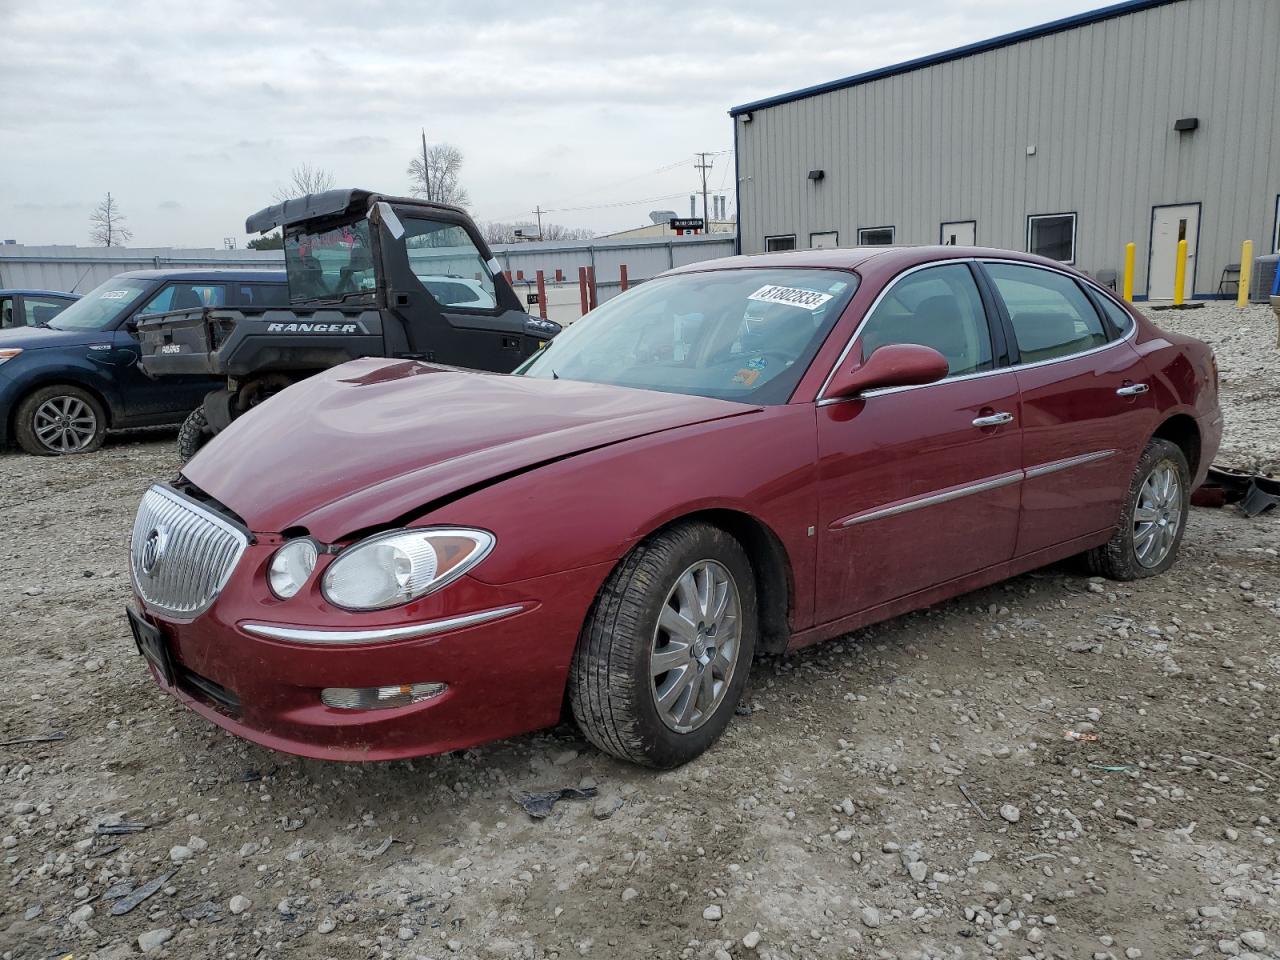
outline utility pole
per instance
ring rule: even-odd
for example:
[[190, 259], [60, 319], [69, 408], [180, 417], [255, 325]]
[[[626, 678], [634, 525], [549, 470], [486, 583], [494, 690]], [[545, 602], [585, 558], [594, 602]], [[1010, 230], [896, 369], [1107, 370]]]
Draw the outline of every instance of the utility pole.
[[707, 171], [711, 169], [712, 163], [707, 158], [713, 154], [705, 152], [696, 154], [701, 163], [695, 164], [695, 169], [701, 171], [704, 220], [704, 233], [711, 234], [711, 218], [709, 214], [708, 202]]
[[538, 239], [543, 240], [543, 232], [541, 216], [542, 212], [539, 204], [535, 209], [535, 213], [537, 217], [538, 231]]

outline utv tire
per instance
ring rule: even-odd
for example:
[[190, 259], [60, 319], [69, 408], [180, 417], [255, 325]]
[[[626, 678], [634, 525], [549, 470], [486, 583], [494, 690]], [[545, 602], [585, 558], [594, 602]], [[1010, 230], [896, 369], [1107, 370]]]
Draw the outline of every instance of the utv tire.
[[177, 450], [180, 460], [184, 464], [192, 458], [213, 436], [213, 432], [209, 426], [203, 406], [190, 413], [180, 427], [177, 439]]
[[18, 406], [15, 418], [15, 438], [24, 451], [35, 456], [57, 456], [93, 452], [102, 446], [108, 421], [106, 411], [96, 397], [80, 387], [63, 384], [40, 388], [24, 398]]
[[654, 768], [673, 768], [694, 759], [716, 741], [730, 721], [747, 681], [758, 634], [757, 594], [751, 563], [739, 542], [722, 529], [696, 521], [669, 528], [645, 540], [621, 561], [600, 590], [582, 630], [571, 666], [568, 699], [578, 727], [596, 747], [619, 758]]
[[1153, 576], [1164, 572], [1175, 563], [1184, 532], [1189, 511], [1191, 478], [1187, 460], [1181, 449], [1170, 441], [1154, 438], [1147, 445], [1132, 477], [1119, 524], [1109, 543], [1085, 553], [1086, 562], [1091, 572], [1116, 580], [1127, 581]]

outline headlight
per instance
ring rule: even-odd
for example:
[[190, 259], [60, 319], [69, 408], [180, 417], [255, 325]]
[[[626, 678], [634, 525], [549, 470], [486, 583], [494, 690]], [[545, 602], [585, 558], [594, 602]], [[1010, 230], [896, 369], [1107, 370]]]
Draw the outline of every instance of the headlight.
[[288, 542], [277, 551], [272, 559], [269, 570], [269, 584], [273, 593], [280, 599], [288, 599], [296, 595], [307, 582], [316, 566], [318, 552], [314, 543], [306, 539], [299, 539]]
[[340, 607], [355, 610], [376, 610], [404, 604], [439, 589], [479, 563], [492, 549], [496, 539], [487, 531], [453, 528], [403, 529], [380, 534], [360, 542], [344, 551], [327, 569], [322, 580], [322, 592], [330, 602]]
[[8, 348], [4, 349], [0, 349], [0, 365], [10, 360], [15, 358], [24, 351], [20, 348]]

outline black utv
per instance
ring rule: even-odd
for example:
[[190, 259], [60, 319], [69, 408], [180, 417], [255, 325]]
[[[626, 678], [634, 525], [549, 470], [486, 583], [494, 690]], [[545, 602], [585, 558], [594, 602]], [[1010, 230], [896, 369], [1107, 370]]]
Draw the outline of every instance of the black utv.
[[265, 233], [282, 226], [290, 307], [258, 310], [210, 308], [154, 316], [138, 323], [143, 370], [152, 377], [208, 375], [227, 378], [225, 387], [209, 394], [183, 425], [177, 445], [184, 461], [236, 417], [292, 383], [342, 362], [367, 355], [406, 358], [508, 373], [561, 330], [558, 324], [527, 315], [471, 218], [460, 208], [350, 188], [313, 194], [269, 207], [247, 218], [246, 233]]

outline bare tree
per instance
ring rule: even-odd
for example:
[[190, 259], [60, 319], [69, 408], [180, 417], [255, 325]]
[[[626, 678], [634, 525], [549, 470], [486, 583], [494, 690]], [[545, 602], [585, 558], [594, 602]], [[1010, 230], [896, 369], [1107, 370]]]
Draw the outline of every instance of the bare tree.
[[332, 188], [335, 182], [333, 175], [326, 169], [306, 163], [302, 163], [291, 170], [289, 182], [275, 190], [274, 199], [278, 202], [283, 202], [310, 194], [323, 192]]
[[459, 148], [447, 143], [428, 144], [423, 130], [421, 153], [412, 160], [407, 170], [411, 183], [411, 192], [429, 201], [464, 207], [470, 202], [467, 192], [459, 183], [463, 156]]
[[[520, 240], [536, 239], [551, 240], [589, 240], [595, 236], [594, 232], [585, 228], [573, 228], [553, 223], [544, 223], [539, 234], [539, 226], [533, 221], [506, 222], [494, 221], [480, 225], [487, 243], [511, 243]], [[515, 236], [518, 229], [523, 233], [520, 237]]]
[[120, 211], [118, 204], [109, 192], [90, 216], [91, 228], [90, 236], [95, 244], [107, 247], [122, 246], [133, 237], [132, 233], [124, 224], [126, 218]]

